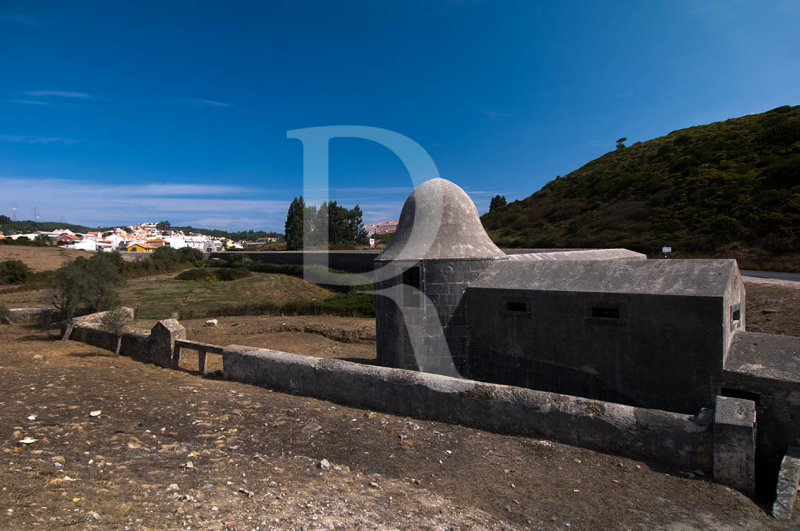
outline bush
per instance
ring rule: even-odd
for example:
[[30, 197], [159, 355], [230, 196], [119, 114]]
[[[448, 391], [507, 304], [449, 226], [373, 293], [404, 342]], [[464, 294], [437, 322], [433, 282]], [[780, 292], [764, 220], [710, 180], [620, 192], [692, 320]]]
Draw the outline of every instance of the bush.
[[213, 317], [241, 315], [329, 315], [370, 318], [375, 316], [374, 295], [370, 293], [352, 293], [338, 294], [321, 301], [297, 300], [279, 304], [269, 302], [257, 303], [230, 304], [217, 307], [209, 311], [205, 310], [187, 310], [183, 316], [187, 319], [205, 317]]
[[155, 269], [161, 271], [167, 271], [175, 265], [179, 263], [177, 251], [170, 247], [165, 246], [156, 248], [150, 255], [149, 260]]
[[178, 262], [186, 264], [190, 264], [195, 266], [199, 266], [203, 261], [203, 253], [199, 250], [194, 248], [188, 247], [183, 247], [177, 250], [176, 254]]
[[0, 302], [0, 324], [11, 324], [11, 314], [9, 309], [4, 303]]
[[0, 283], [7, 284], [23, 284], [30, 278], [31, 272], [27, 265], [20, 261], [16, 260], [8, 260], [0, 263]]
[[72, 262], [66, 263], [54, 273], [49, 282], [49, 289], [53, 304], [60, 312], [62, 318], [69, 321], [79, 312], [85, 312], [89, 313], [106, 310], [119, 305], [119, 295], [116, 289], [124, 283], [113, 258], [99, 252], [88, 259], [81, 257]]
[[178, 280], [187, 281], [228, 281], [235, 280], [249, 276], [251, 273], [249, 269], [240, 267], [241, 268], [202, 268], [187, 270], [174, 277]]

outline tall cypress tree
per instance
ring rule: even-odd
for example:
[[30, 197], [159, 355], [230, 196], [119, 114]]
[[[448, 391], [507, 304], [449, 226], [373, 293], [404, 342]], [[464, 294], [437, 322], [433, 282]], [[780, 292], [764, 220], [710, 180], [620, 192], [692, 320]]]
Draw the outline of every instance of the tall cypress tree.
[[303, 249], [303, 217], [305, 208], [305, 204], [302, 196], [295, 197], [291, 203], [287, 213], [287, 217], [285, 225], [285, 236], [287, 244], [287, 249], [292, 250]]

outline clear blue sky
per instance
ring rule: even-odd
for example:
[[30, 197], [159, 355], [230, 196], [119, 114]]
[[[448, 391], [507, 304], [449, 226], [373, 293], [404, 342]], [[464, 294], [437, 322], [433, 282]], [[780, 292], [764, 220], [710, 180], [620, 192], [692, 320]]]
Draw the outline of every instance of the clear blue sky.
[[[612, 149], [618, 137], [641, 142], [681, 128], [800, 103], [800, 1], [619, 1], [615, 2], [461, 1], [317, 1], [113, 2], [0, 0], [0, 213], [30, 220], [36, 207], [41, 219], [98, 226], [153, 220], [213, 228], [282, 230], [289, 201], [302, 191], [302, 143], [286, 138], [286, 130], [324, 125], [363, 125], [391, 129], [412, 138], [429, 152], [442, 175], [468, 190], [482, 214], [495, 193], [517, 200]], [[331, 198], [349, 206], [359, 203], [368, 222], [396, 219], [412, 184], [407, 172], [391, 151], [363, 140], [334, 140], [331, 149]]]

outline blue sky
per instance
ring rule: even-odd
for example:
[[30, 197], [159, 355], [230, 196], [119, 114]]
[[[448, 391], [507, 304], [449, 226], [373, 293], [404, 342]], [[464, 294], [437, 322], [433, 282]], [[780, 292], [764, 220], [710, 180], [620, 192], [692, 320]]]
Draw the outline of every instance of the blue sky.
[[[287, 130], [319, 126], [356, 125], [386, 128], [412, 138], [432, 156], [440, 175], [464, 187], [483, 214], [492, 195], [503, 194], [510, 200], [524, 198], [550, 181], [613, 149], [617, 137], [641, 142], [678, 129], [800, 103], [800, 1], [620, 1], [616, 2], [458, 1], [393, 1], [63, 2], [0, 0], [0, 213], [30, 220], [36, 208], [41, 220], [74, 222], [94, 226], [162, 220], [211, 228], [282, 230], [288, 203], [303, 190], [302, 144], [286, 135]], [[395, 219], [413, 184], [404, 166], [389, 150], [363, 139], [339, 139], [331, 141], [330, 197], [346, 205], [360, 204], [367, 223]]]

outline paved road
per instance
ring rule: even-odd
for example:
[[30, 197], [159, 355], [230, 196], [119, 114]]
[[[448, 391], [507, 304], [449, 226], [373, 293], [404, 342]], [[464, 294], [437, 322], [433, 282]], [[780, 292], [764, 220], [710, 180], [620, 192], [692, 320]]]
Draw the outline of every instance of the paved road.
[[776, 272], [764, 271], [742, 270], [739, 272], [744, 276], [773, 279], [796, 281], [800, 282], [800, 273], [792, 273]]

